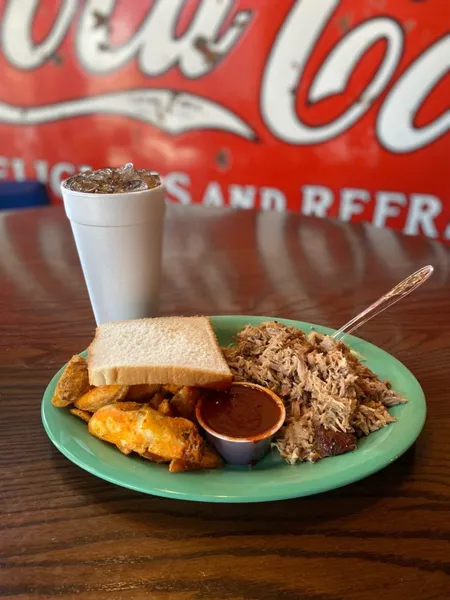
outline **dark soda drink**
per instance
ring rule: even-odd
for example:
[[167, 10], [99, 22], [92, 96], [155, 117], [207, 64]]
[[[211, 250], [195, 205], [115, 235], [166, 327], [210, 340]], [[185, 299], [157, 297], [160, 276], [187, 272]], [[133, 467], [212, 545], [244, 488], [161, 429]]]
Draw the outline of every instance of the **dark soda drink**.
[[144, 169], [135, 169], [132, 163], [128, 163], [118, 168], [111, 168], [107, 167], [93, 171], [85, 171], [74, 175], [64, 182], [63, 186], [70, 190], [84, 193], [107, 194], [137, 192], [150, 189], [157, 187], [161, 184], [161, 180], [157, 172]]

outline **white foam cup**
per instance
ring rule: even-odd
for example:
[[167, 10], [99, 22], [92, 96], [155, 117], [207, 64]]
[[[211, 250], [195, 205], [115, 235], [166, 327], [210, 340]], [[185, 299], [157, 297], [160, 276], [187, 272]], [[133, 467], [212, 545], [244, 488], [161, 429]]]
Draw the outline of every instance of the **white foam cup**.
[[94, 314], [97, 324], [105, 322], [155, 316], [158, 310], [160, 291], [163, 233], [165, 209], [165, 188], [163, 182], [156, 188], [133, 192], [110, 194], [98, 194], [73, 191], [65, 187], [63, 182], [61, 188], [66, 214], [70, 221], [76, 245]]

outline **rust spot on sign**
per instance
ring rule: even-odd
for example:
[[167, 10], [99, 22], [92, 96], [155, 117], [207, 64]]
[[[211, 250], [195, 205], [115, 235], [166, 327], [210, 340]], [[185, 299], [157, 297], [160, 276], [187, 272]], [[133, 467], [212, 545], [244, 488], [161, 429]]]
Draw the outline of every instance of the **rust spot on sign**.
[[56, 66], [60, 66], [63, 64], [64, 60], [64, 58], [55, 51], [55, 52], [48, 57], [48, 60], [55, 64]]
[[351, 26], [351, 15], [352, 14], [348, 13], [336, 19], [336, 22], [341, 32], [342, 33], [346, 33], [350, 30]]
[[205, 60], [209, 65], [213, 65], [217, 63], [221, 58], [221, 54], [211, 48], [210, 44], [207, 39], [199, 35], [194, 42], [194, 46], [203, 56]]
[[218, 152], [216, 156], [216, 163], [219, 169], [223, 171], [229, 169], [230, 165], [230, 153], [228, 149], [223, 148], [218, 151]]
[[110, 24], [109, 21], [109, 16], [101, 13], [99, 11], [95, 10], [94, 10], [92, 14], [94, 18], [94, 29], [105, 27], [108, 29]]

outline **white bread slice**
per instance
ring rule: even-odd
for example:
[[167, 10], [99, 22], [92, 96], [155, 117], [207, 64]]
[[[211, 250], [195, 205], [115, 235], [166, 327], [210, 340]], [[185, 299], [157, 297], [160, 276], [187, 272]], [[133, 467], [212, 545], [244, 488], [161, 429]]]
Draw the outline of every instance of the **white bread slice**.
[[142, 384], [169, 384], [201, 387], [222, 388], [231, 384], [232, 374], [221, 351], [209, 318], [205, 317], [160, 317], [105, 323], [98, 325], [95, 337], [88, 350], [89, 384], [97, 386], [115, 384], [129, 385]]

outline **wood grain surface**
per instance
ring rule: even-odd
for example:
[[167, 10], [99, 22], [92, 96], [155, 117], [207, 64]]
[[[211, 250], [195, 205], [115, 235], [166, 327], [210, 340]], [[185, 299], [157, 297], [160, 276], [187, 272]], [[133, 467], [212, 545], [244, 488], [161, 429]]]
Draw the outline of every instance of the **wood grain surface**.
[[257, 505], [214, 505], [191, 503], [141, 495], [99, 480], [69, 462], [50, 443], [39, 420], [42, 393], [53, 374], [71, 355], [87, 346], [94, 331], [94, 322], [69, 226], [61, 209], [53, 208], [0, 215], [0, 362], [1, 426], [0, 597], [13, 599], [210, 600], [442, 600], [450, 597], [450, 254], [448, 248], [427, 239], [402, 237], [391, 231], [277, 213], [258, 213], [171, 206], [168, 214], [161, 314], [257, 314], [300, 319], [338, 327], [399, 280], [429, 262], [437, 269], [432, 279], [417, 292], [363, 328], [357, 334], [391, 352], [416, 374], [427, 396], [429, 412], [425, 428], [415, 446], [390, 467], [359, 483], [315, 497]]

